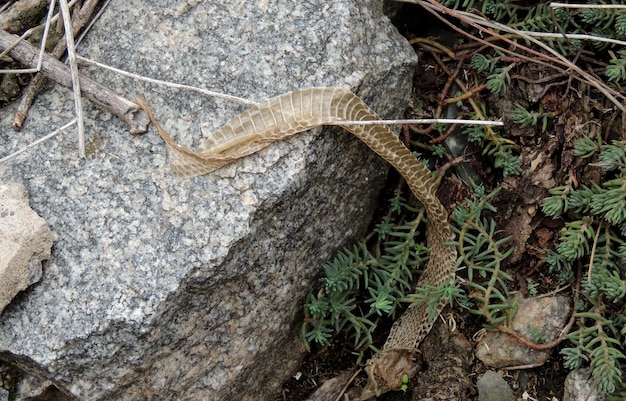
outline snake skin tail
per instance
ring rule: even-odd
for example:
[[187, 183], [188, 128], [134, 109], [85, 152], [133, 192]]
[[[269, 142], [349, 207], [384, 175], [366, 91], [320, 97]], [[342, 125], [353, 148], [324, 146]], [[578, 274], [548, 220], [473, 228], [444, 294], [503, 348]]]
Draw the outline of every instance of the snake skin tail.
[[[139, 101], [167, 145], [172, 167], [179, 177], [186, 178], [208, 173], [264, 148], [272, 143], [306, 130], [330, 123], [336, 124], [342, 121], [372, 121], [380, 119], [360, 98], [345, 88], [329, 87], [315, 87], [290, 92], [264, 101], [236, 116], [215, 132], [194, 152], [177, 145], [158, 123], [145, 102]], [[414, 194], [424, 205], [428, 217], [427, 238], [430, 249], [430, 260], [417, 285], [418, 289], [426, 283], [435, 286], [443, 285], [454, 278], [456, 255], [455, 248], [446, 244], [454, 237], [447, 220], [447, 213], [436, 196], [435, 180], [430, 170], [418, 161], [398, 138], [384, 125], [368, 125], [348, 124], [341, 126], [357, 137], [389, 163], [403, 176]], [[366, 366], [369, 380], [361, 398], [401, 388], [403, 377], [414, 375], [416, 371], [415, 354], [416, 348], [431, 329], [432, 323], [424, 306], [420, 305], [405, 312], [394, 324], [381, 353], [373, 356]]]

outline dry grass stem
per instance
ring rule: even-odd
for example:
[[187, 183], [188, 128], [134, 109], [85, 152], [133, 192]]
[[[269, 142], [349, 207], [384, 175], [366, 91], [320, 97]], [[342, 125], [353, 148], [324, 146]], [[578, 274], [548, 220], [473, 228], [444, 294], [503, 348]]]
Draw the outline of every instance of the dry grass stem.
[[26, 151], [47, 140], [55, 136], [76, 123], [77, 119], [75, 118], [69, 122], [51, 133], [35, 141], [23, 148], [7, 156], [0, 159], [0, 164], [8, 161], [14, 158], [18, 155]]
[[549, 7], [556, 8], [574, 8], [579, 9], [586, 8], [591, 9], [589, 8], [606, 9], [626, 9], [626, 5], [608, 4], [572, 4], [555, 2], [551, 2]]
[[[50, 0], [50, 3], [44, 27], [44, 31], [42, 35], [40, 50], [40, 54], [44, 54], [48, 37], [49, 30], [51, 23], [51, 21], [54, 15], [55, 4], [55, 0]], [[41, 65], [43, 61], [43, 56], [39, 56], [38, 63], [36, 68], [38, 72], [41, 68]]]
[[[180, 89], [194, 91], [209, 96], [222, 98], [228, 100], [253, 106], [258, 104], [253, 101], [235, 96], [212, 91], [197, 87], [149, 78], [85, 58], [81, 56], [77, 56], [78, 60], [112, 71], [125, 76], [159, 85]], [[464, 120], [465, 119], [399, 119], [395, 120], [348, 121], [340, 121], [326, 125], [346, 125], [350, 124], [367, 125], [373, 125], [380, 124], [384, 125], [405, 124], [430, 124], [434, 123], [453, 124], [485, 125], [498, 126], [504, 125], [504, 123], [499, 121]]]
[[74, 36], [72, 32], [72, 23], [67, 0], [59, 0], [59, 3], [63, 19], [68, 56], [72, 81], [72, 85], [74, 97], [77, 125], [79, 148], [79, 157], [84, 158], [85, 156], [85, 142], [84, 121], [83, 117], [80, 85], [74, 40]]
[[[119, 69], [80, 56], [76, 56], [79, 60], [132, 78], [160, 85], [181, 89], [194, 91], [208, 96], [221, 98], [253, 106], [258, 104], [256, 102], [234, 96], [212, 91], [197, 87], [159, 80], [143, 76]], [[406, 124], [429, 124], [433, 123], [456, 124], [493, 125], [497, 126], [505, 124], [499, 121], [485, 121], [473, 120], [451, 119], [400, 119], [396, 120], [349, 121], [340, 121], [326, 125], [345, 125], [349, 124], [368, 125], [382, 124], [383, 125]]]
[[[37, 75], [33, 78], [24, 91], [13, 122], [13, 129], [17, 130], [21, 129], [27, 115], [29, 109], [35, 97], [39, 92], [45, 82], [45, 76], [38, 72]], [[75, 36], [89, 20], [99, 0], [87, 0], [74, 14], [74, 20], [72, 26], [72, 31]], [[49, 55], [55, 58], [59, 58], [66, 52], [66, 42], [63, 37], [56, 45]], [[53, 3], [50, 7], [53, 8]], [[40, 65], [37, 69], [40, 70]], [[40, 57], [41, 61], [44, 59]]]
[[363, 120], [349, 121], [339, 121], [326, 124], [327, 125], [384, 125], [407, 124], [435, 124], [439, 123], [444, 124], [456, 124], [477, 125], [498, 126], [502, 126], [505, 124], [501, 121], [476, 120], [458, 119], [447, 119], [408, 119], [386, 120], [369, 120], [361, 121]]
[[221, 98], [227, 100], [253, 106], [258, 104], [253, 101], [235, 96], [212, 91], [197, 87], [165, 81], [155, 79], [147, 77], [116, 68], [108, 65], [85, 58], [81, 56], [77, 56], [78, 60], [105, 69], [115, 72], [119, 74], [139, 80], [173, 88], [194, 91], [208, 96]]
[[[43, 57], [45, 46], [45, 42], [47, 39], [47, 35], [50, 25], [58, 20], [59, 15], [57, 14], [50, 18], [54, 10], [54, 0], [51, 0], [49, 11], [46, 20], [44, 28], [44, 34], [42, 39], [42, 43], [40, 47], [40, 57], [35, 67], [27, 69], [0, 70], [0, 73], [10, 73], [14, 74], [21, 73], [34, 73], [40, 71], [41, 65], [43, 61]], [[0, 54], [0, 59], [4, 56], [15, 46], [21, 41], [31, 36], [39, 27], [39, 26], [26, 30], [13, 45], [4, 49]], [[72, 0], [68, 6], [71, 7], [79, 0]]]
[[[122, 97], [110, 89], [83, 75], [80, 75], [81, 90], [83, 95], [99, 107], [109, 112], [129, 124], [131, 133], [136, 134], [146, 132], [149, 121], [145, 113], [134, 103]], [[41, 72], [54, 81], [66, 87], [71, 87], [72, 79], [68, 67], [58, 60], [46, 54], [43, 57]], [[25, 42], [18, 42], [8, 54], [21, 63], [27, 65], [35, 65], [40, 52], [31, 45]], [[0, 30], [0, 48], [6, 48], [14, 44], [19, 37]]]
[[610, 43], [619, 45], [626, 46], [626, 41], [615, 39], [586, 34], [559, 33], [536, 32], [526, 31], [517, 31], [520, 33], [531, 37], [535, 37], [551, 39], [560, 39], [558, 38], [573, 39], [586, 40], [593, 41]]

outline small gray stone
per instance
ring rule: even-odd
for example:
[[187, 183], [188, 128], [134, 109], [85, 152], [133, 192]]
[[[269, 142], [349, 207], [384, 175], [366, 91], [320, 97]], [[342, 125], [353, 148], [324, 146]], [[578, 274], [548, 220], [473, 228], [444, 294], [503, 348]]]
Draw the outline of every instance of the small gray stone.
[[[131, 136], [123, 123], [86, 102], [87, 158], [77, 158], [75, 131], [65, 132], [0, 167], [2, 176], [23, 181], [31, 194], [31, 204], [46, 220], [58, 238], [42, 280], [16, 308], [8, 308], [0, 318], [0, 357], [22, 363], [21, 369], [40, 373], [62, 392], [81, 400], [271, 400], [299, 364], [304, 352], [299, 335], [302, 301], [325, 263], [338, 249], [358, 238], [367, 226], [388, 167], [359, 141], [338, 129], [319, 129], [290, 139], [209, 175], [181, 181], [169, 169], [165, 145], [153, 128], [144, 136]], [[412, 49], [383, 15], [380, 0], [319, 0], [303, 1], [281, 0], [132, 1], [112, 0], [79, 49], [81, 55], [147, 76], [206, 88], [258, 101], [289, 91], [312, 86], [349, 86], [383, 117], [399, 117], [407, 103], [416, 58]], [[195, 149], [208, 134], [245, 109], [240, 104], [149, 84], [83, 65], [81, 71], [130, 99], [138, 94], [151, 104], [158, 120], [179, 144]], [[10, 133], [15, 105], [0, 111], [0, 149], [7, 154], [67, 123], [74, 115], [71, 91], [56, 86], [38, 97], [20, 136]]]
[[[544, 336], [545, 342], [553, 341], [559, 336], [569, 316], [571, 309], [569, 297], [538, 297], [536, 298], [523, 299], [519, 301], [517, 313], [513, 320], [512, 326], [515, 331], [526, 338], [530, 339], [537, 334]], [[512, 336], [499, 332], [489, 332], [476, 344], [476, 356], [487, 366], [499, 368], [528, 368], [540, 366], [549, 358], [551, 350], [540, 351], [532, 349], [520, 343]]]
[[8, 401], [9, 399], [9, 392], [5, 389], [0, 387], [0, 401]]
[[324, 401], [336, 398], [338, 394], [340, 394], [342, 389], [354, 374], [354, 372], [345, 370], [341, 372], [336, 376], [332, 378], [328, 379], [311, 394], [305, 401]]
[[599, 391], [596, 385], [595, 387], [592, 380], [589, 375], [589, 368], [579, 369], [569, 372], [564, 384], [564, 392], [563, 401], [605, 401], [607, 398], [607, 394]]
[[16, 182], [0, 181], [0, 314], [18, 293], [40, 280], [42, 273], [42, 261], [49, 259], [53, 242], [52, 234], [44, 219], [37, 215], [29, 206], [28, 195], [24, 186]]
[[516, 399], [508, 384], [497, 372], [492, 371], [488, 371], [477, 381], [477, 386], [479, 394], [479, 401], [515, 401]]

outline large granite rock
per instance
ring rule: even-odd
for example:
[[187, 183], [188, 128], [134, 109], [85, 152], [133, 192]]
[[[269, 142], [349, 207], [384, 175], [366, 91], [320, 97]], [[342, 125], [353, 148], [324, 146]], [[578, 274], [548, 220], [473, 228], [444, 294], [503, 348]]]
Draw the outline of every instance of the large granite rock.
[[[357, 140], [336, 129], [314, 130], [206, 176], [180, 182], [169, 169], [164, 144], [154, 130], [143, 136], [131, 137], [123, 123], [88, 104], [85, 109], [88, 134], [87, 159], [78, 159], [74, 132], [65, 133], [0, 167], [0, 177], [22, 181], [29, 189], [32, 207], [46, 219], [58, 238], [42, 281], [0, 315], [0, 358], [54, 383], [60, 392], [81, 400], [270, 400], [304, 355], [297, 333], [302, 300], [325, 260], [364, 231], [386, 170], [384, 163]], [[382, 14], [380, 0], [315, 0], [303, 2], [290, 0], [132, 1], [113, 0], [78, 50], [84, 56], [151, 77], [208, 88], [259, 101], [298, 88], [321, 85], [350, 87], [384, 117], [398, 117], [407, 103], [415, 55]], [[192, 93], [148, 84], [84, 66], [88, 75], [128, 97], [138, 94], [150, 103], [161, 123], [183, 145], [197, 147], [203, 136], [243, 109], [240, 105]], [[70, 91], [55, 86], [38, 99], [22, 134], [12, 134], [10, 127], [15, 104], [0, 112], [0, 147], [4, 155], [66, 123], [74, 115]]]

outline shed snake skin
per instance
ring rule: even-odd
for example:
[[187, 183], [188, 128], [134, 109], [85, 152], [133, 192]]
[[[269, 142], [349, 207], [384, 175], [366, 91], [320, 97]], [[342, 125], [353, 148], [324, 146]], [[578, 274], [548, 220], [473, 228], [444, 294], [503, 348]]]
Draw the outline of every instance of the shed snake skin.
[[[378, 116], [358, 97], [347, 89], [332, 87], [315, 87], [293, 91], [261, 102], [228, 121], [223, 127], [216, 131], [194, 152], [176, 144], [155, 119], [146, 103], [138, 100], [166, 143], [172, 168], [181, 179], [208, 173], [236, 160], [256, 152], [275, 142], [300, 132], [331, 123], [346, 121], [380, 120]], [[416, 287], [420, 288], [427, 283], [434, 286], [442, 285], [454, 279], [456, 254], [455, 248], [445, 243], [454, 238], [447, 219], [447, 212], [436, 196], [436, 182], [430, 170], [417, 160], [400, 140], [384, 125], [348, 125], [339, 125], [353, 134], [394, 167], [404, 178], [415, 196], [423, 203], [428, 216], [427, 239], [430, 250], [430, 259]], [[403, 376], [412, 377], [417, 371], [415, 356], [417, 347], [430, 330], [434, 319], [429, 319], [425, 303], [407, 310], [394, 324], [381, 352], [376, 354], [368, 361], [365, 369], [368, 375], [368, 381], [360, 399], [365, 400], [391, 390], [401, 389]], [[440, 302], [438, 314], [445, 304]]]

